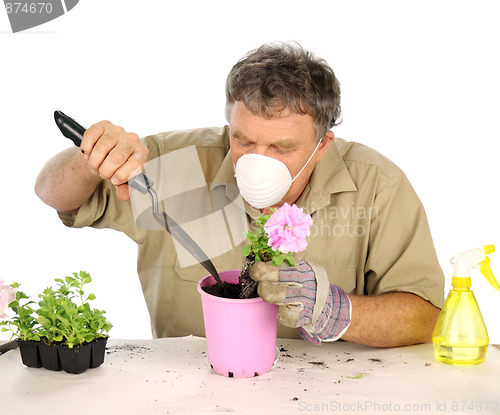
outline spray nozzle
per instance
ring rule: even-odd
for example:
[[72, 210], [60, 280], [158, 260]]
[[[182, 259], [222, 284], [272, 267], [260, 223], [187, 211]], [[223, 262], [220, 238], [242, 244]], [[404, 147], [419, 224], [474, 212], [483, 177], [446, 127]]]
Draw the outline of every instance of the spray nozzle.
[[455, 272], [452, 281], [452, 286], [459, 288], [466, 288], [470, 286], [470, 276], [469, 272], [471, 268], [479, 269], [481, 273], [495, 289], [500, 290], [500, 285], [496, 280], [491, 270], [489, 257], [487, 256], [495, 251], [494, 245], [485, 245], [485, 246], [460, 253], [450, 260], [451, 264], [454, 265]]

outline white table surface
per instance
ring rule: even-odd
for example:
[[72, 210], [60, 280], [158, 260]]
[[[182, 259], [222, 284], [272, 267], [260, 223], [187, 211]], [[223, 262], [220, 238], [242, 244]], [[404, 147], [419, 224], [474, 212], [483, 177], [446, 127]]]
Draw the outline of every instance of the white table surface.
[[259, 377], [243, 379], [222, 377], [211, 370], [206, 353], [205, 338], [186, 337], [151, 340], [109, 340], [105, 363], [101, 366], [78, 375], [24, 367], [18, 349], [0, 356], [0, 414], [92, 414], [197, 414], [227, 412], [266, 414], [387, 413], [460, 414], [464, 413], [487, 414], [500, 414], [500, 351], [490, 345], [485, 363], [470, 367], [453, 367], [435, 361], [431, 344], [389, 349], [377, 349], [344, 342], [330, 343], [317, 347], [300, 340], [277, 339], [281, 349], [280, 358], [271, 371]]

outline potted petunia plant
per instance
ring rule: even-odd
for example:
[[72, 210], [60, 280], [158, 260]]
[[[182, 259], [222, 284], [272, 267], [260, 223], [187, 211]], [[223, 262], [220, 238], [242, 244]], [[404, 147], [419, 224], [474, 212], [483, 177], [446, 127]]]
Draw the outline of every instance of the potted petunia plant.
[[245, 257], [245, 261], [239, 281], [242, 286], [241, 294], [240, 298], [247, 298], [256, 296], [257, 283], [250, 278], [249, 273], [250, 266], [257, 262], [267, 262], [271, 261], [275, 266], [280, 266], [283, 261], [287, 261], [290, 266], [295, 266], [293, 254], [303, 251], [307, 246], [307, 239], [310, 234], [310, 228], [312, 224], [312, 218], [304, 212], [302, 208], [286, 203], [278, 209], [275, 208], [271, 209], [271, 214], [267, 214], [263, 213], [256, 221], [258, 226], [255, 232], [249, 231], [244, 235], [251, 243], [243, 248], [243, 254]]
[[270, 214], [262, 214], [256, 221], [257, 227], [255, 231], [248, 231], [245, 235], [250, 243], [243, 248], [244, 264], [241, 270], [226, 271], [219, 274], [223, 282], [223, 287], [210, 275], [198, 282], [198, 290], [201, 294], [209, 360], [212, 368], [218, 373], [230, 377], [248, 377], [260, 375], [270, 370], [276, 358], [277, 305], [264, 302], [257, 294], [257, 284], [249, 277], [249, 267], [256, 262], [271, 261], [277, 267], [285, 260], [294, 267], [293, 254], [306, 249], [312, 218], [295, 205], [285, 204], [277, 209], [272, 209]]
[[255, 257], [255, 262], [264, 261], [272, 261], [274, 265], [279, 266], [285, 259], [293, 267], [294, 263], [293, 253], [302, 252], [307, 246], [307, 239], [310, 234], [310, 228], [312, 224], [312, 218], [304, 212], [302, 208], [285, 203], [282, 207], [271, 209], [271, 214], [263, 214], [256, 220], [260, 227], [254, 232], [249, 231], [245, 234], [250, 243], [243, 248], [243, 253], [246, 257], [252, 253]]
[[91, 308], [89, 302], [95, 300], [94, 294], [85, 295], [84, 286], [90, 283], [92, 279], [88, 273], [81, 271], [63, 279], [55, 278], [57, 288], [48, 287], [40, 294], [38, 303], [31, 301], [28, 295], [18, 289], [20, 284], [13, 283], [8, 290], [4, 284], [4, 307], [8, 297], [8, 307], [16, 314], [9, 320], [0, 322], [3, 332], [10, 331], [19, 344], [23, 363], [30, 367], [43, 367], [50, 370], [63, 370], [70, 373], [81, 373], [87, 369], [97, 367], [103, 364], [108, 333], [112, 326], [106, 319], [104, 311]]

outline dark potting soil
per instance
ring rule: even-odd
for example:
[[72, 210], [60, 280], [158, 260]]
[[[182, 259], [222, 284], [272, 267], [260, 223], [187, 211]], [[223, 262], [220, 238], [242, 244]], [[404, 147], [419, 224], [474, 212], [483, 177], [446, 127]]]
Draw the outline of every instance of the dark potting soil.
[[257, 288], [257, 283], [250, 278], [249, 269], [255, 262], [253, 252], [250, 255], [246, 257], [240, 274], [238, 278], [239, 283], [235, 283], [221, 282], [209, 287], [202, 287], [203, 290], [209, 294], [222, 298], [235, 299], [239, 299], [254, 298], [258, 297]]
[[[208, 287], [203, 287], [202, 289], [209, 294], [219, 297], [233, 299], [241, 299], [241, 294], [243, 287], [241, 284], [237, 284], [225, 282], [221, 283], [216, 283], [215, 285]], [[249, 297], [252, 298], [256, 297], [259, 295], [254, 295], [254, 297]]]

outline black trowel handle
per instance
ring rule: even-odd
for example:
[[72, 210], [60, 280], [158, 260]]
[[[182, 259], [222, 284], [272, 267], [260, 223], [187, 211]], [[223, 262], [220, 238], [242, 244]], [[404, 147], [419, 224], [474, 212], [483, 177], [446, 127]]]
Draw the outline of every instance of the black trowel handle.
[[[86, 129], [72, 118], [59, 111], [55, 111], [54, 114], [55, 121], [64, 136], [70, 139], [79, 148], [86, 130]], [[154, 183], [143, 173], [141, 173], [129, 180], [128, 184], [133, 188], [144, 194], [148, 193], [149, 189]]]
[[72, 140], [76, 147], [80, 147], [83, 137], [84, 132], [85, 134], [86, 129], [74, 120], [66, 115], [60, 111], [55, 111], [54, 114], [55, 121], [64, 136]]

